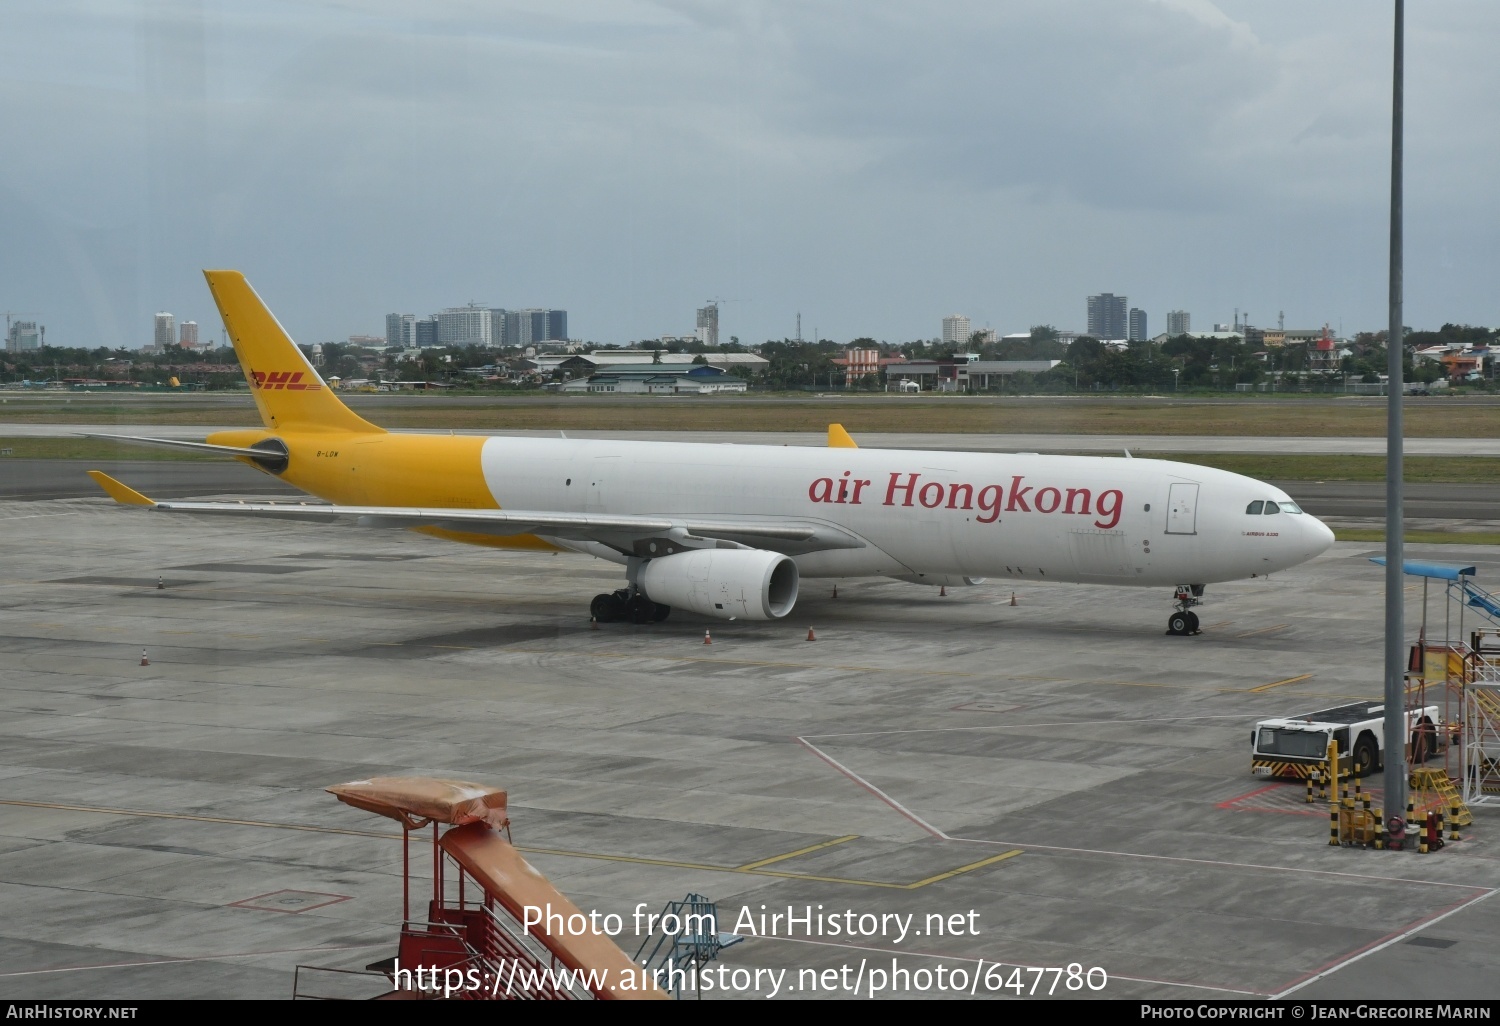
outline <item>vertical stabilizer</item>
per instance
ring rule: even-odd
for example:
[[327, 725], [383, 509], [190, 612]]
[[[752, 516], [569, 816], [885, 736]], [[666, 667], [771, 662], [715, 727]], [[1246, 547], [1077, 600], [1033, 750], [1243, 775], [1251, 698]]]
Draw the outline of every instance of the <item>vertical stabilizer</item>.
[[231, 270], [204, 270], [204, 275], [216, 302], [266, 428], [279, 431], [315, 431], [383, 434], [383, 430], [353, 413], [333, 393], [240, 272]]
[[828, 425], [827, 444], [829, 448], [858, 448], [856, 443], [841, 424], [834, 423]]

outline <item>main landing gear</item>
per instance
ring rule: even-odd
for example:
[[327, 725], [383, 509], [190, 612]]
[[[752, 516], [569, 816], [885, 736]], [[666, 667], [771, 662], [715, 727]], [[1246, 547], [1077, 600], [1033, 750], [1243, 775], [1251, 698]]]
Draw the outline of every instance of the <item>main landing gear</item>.
[[595, 596], [590, 605], [590, 614], [596, 622], [605, 623], [625, 621], [640, 624], [660, 622], [668, 618], [671, 611], [670, 606], [653, 602], [642, 592], [629, 589], [620, 589], [611, 593], [605, 593]]
[[1174, 611], [1169, 620], [1167, 634], [1183, 636], [1202, 634], [1198, 616], [1191, 611], [1192, 607], [1201, 604], [1201, 597], [1204, 592], [1204, 585], [1178, 585], [1174, 598]]

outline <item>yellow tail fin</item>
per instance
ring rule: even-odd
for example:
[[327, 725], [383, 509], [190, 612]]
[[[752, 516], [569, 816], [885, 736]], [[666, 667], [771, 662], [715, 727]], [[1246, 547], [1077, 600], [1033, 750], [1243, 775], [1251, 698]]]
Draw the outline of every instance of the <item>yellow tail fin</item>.
[[858, 448], [854, 440], [841, 425], [835, 423], [828, 426], [828, 447], [849, 448]]
[[357, 433], [384, 433], [382, 429], [353, 414], [331, 391], [240, 272], [229, 270], [204, 270], [204, 274], [235, 349], [265, 426], [272, 430], [304, 430]]

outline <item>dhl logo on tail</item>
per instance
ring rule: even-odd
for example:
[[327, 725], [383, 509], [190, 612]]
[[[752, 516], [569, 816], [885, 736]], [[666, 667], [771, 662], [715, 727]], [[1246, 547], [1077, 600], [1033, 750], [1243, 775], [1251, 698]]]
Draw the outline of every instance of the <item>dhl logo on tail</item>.
[[273, 372], [251, 371], [251, 383], [254, 388], [271, 390], [282, 389], [294, 391], [320, 391], [323, 386], [315, 381], [303, 382], [304, 372], [300, 371], [293, 372], [289, 371]]
[[277, 433], [385, 434], [384, 430], [364, 420], [342, 404], [334, 390], [328, 387], [240, 272], [227, 270], [205, 270], [205, 277], [221, 314], [265, 427]]

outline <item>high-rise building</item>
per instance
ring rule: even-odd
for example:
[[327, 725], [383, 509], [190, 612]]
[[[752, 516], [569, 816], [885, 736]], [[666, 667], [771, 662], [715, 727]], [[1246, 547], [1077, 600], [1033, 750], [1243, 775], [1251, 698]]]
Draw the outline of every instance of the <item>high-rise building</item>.
[[178, 344], [187, 349], [197, 349], [199, 340], [197, 321], [182, 321], [178, 328]]
[[696, 333], [697, 339], [711, 347], [717, 347], [719, 338], [719, 308], [716, 302], [711, 301], [705, 307], [696, 309]]
[[438, 319], [434, 318], [425, 318], [414, 321], [414, 344], [420, 348], [431, 348], [439, 345]]
[[1127, 307], [1127, 297], [1107, 293], [1087, 297], [1087, 333], [1095, 338], [1109, 340], [1123, 340], [1128, 338]]
[[524, 347], [533, 343], [530, 335], [531, 321], [521, 310], [505, 310], [504, 315], [504, 321], [505, 329], [504, 338], [506, 346], [519, 347]]
[[491, 308], [489, 312], [491, 321], [491, 344], [495, 347], [506, 347], [515, 345], [507, 331], [507, 311], [502, 308]]
[[35, 321], [17, 321], [11, 324], [6, 340], [6, 350], [13, 353], [28, 352], [34, 352], [40, 349], [44, 331]]
[[1189, 312], [1181, 310], [1168, 311], [1166, 329], [1168, 336], [1176, 336], [1189, 333], [1191, 329], [1191, 320]]
[[942, 343], [962, 346], [968, 344], [971, 331], [971, 322], [968, 317], [955, 314], [942, 318]]
[[1147, 315], [1144, 310], [1137, 308], [1130, 308], [1128, 320], [1128, 341], [1143, 341], [1148, 337], [1147, 322]]
[[415, 338], [416, 317], [412, 314], [391, 313], [386, 315], [385, 322], [385, 339], [387, 347], [395, 347], [404, 349], [413, 347], [416, 343]]
[[473, 304], [463, 307], [445, 309], [436, 316], [437, 323], [438, 344], [448, 346], [479, 346], [488, 347], [492, 345], [492, 321], [490, 309]]
[[154, 345], [159, 351], [176, 343], [175, 317], [170, 312], [157, 312], [154, 319]]
[[505, 342], [507, 346], [524, 347], [545, 341], [567, 341], [567, 314], [565, 310], [528, 308], [521, 310], [505, 310]]

